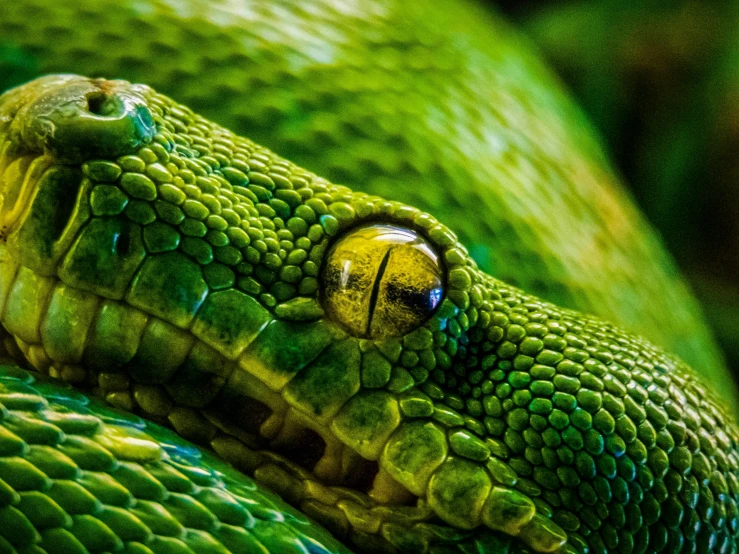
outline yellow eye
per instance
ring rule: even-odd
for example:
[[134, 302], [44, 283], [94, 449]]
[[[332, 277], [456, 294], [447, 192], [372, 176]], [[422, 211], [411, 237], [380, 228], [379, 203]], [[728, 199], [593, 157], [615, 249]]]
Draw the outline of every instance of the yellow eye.
[[376, 224], [353, 230], [338, 241], [329, 252], [323, 270], [324, 307], [329, 315], [356, 337], [379, 339], [406, 334], [425, 322], [441, 301], [443, 294], [443, 279], [438, 255], [427, 241], [412, 230], [387, 224]]

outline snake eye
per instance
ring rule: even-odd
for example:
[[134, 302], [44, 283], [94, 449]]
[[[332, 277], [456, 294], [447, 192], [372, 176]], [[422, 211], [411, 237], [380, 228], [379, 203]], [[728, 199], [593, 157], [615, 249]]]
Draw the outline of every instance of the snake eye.
[[375, 224], [353, 230], [338, 241], [329, 252], [323, 270], [324, 307], [329, 315], [356, 337], [379, 339], [406, 334], [426, 321], [440, 302], [443, 294], [443, 279], [438, 255], [427, 241], [412, 230], [387, 224]]

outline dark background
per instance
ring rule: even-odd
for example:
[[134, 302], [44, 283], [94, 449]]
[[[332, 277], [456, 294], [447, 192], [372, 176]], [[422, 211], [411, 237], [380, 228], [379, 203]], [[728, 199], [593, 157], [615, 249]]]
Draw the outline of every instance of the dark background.
[[700, 301], [736, 377], [739, 370], [739, 2], [685, 1], [680, 2], [606, 1], [567, 2], [511, 1], [490, 2], [524, 32], [557, 72], [600, 131], [614, 163], [640, 207], [659, 232]]

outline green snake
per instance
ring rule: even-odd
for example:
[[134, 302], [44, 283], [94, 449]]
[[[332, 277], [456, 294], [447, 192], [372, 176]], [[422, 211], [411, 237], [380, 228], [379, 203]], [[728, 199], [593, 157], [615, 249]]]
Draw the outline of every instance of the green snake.
[[[62, 75], [37, 78], [0, 96], [0, 316], [7, 353], [43, 375], [8, 365], [0, 370], [0, 552], [336, 552], [350, 549], [372, 552], [735, 552], [738, 546], [739, 430], [733, 421], [736, 391], [694, 303], [667, 257], [620, 187], [587, 124], [519, 37], [495, 16], [470, 3], [451, 1], [421, 7], [392, 2], [300, 4], [165, 0], [59, 3], [25, 0], [0, 5], [0, 87], [9, 88], [51, 71], [105, 76], [153, 85]], [[84, 387], [90, 397], [49, 378]], [[241, 138], [199, 112], [249, 137]], [[642, 333], [661, 347], [620, 328]]]

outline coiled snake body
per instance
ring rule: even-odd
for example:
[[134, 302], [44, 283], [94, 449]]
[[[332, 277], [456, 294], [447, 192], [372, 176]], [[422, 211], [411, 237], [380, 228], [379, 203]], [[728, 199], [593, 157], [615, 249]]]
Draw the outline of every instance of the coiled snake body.
[[[586, 124], [515, 34], [494, 16], [472, 4], [448, 1], [422, 8], [388, 1], [355, 4], [149, 0], [117, 3], [88, 0], [68, 6], [27, 0], [0, 5], [0, 87], [7, 88], [46, 73], [71, 72], [144, 82], [152, 86], [66, 75], [42, 77], [0, 96], [0, 299], [8, 353], [39, 371], [81, 387], [140, 419], [16, 367], [0, 369], [0, 552], [320, 552], [352, 550], [422, 552], [734, 552], [737, 546], [738, 432], [733, 422], [734, 387], [690, 297], [658, 242], [624, 195]], [[148, 420], [163, 424], [256, 478], [256, 482]], [[639, 332], [690, 362], [686, 363], [619, 327]], [[241, 137], [198, 115], [198, 111], [249, 137]], [[264, 484], [301, 510], [291, 508], [261, 488]]]

